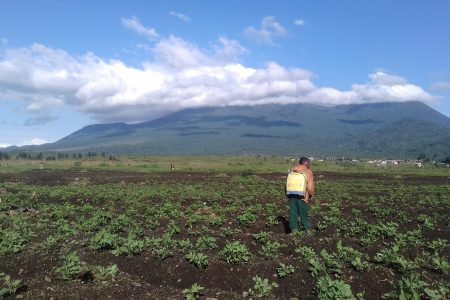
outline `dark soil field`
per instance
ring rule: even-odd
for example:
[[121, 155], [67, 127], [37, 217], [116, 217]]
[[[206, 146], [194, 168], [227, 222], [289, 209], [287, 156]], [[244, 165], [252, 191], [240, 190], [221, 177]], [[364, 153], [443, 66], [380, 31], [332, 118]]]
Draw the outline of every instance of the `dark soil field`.
[[26, 172], [0, 174], [0, 296], [10, 299], [37, 299], [243, 299], [247, 298], [292, 299], [365, 299], [398, 298], [402, 295], [409, 299], [445, 299], [449, 297], [450, 184], [448, 176], [386, 175], [368, 173], [350, 174], [325, 172], [315, 173], [316, 193], [310, 208], [310, 218], [314, 228], [308, 232], [290, 234], [287, 221], [288, 210], [284, 192], [285, 174], [146, 173], [118, 171], [73, 170], [38, 170]]

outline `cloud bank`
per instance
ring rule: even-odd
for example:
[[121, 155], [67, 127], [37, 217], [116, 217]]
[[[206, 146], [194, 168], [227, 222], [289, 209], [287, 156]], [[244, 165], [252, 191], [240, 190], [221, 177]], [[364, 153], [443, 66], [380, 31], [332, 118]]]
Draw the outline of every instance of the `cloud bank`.
[[[310, 70], [286, 67], [274, 62], [268, 62], [264, 67], [258, 68], [249, 67], [239, 62], [239, 57], [247, 51], [239, 42], [222, 37], [211, 49], [202, 49], [195, 44], [174, 36], [159, 40], [151, 49], [152, 58], [137, 68], [130, 66], [119, 60], [101, 58], [90, 52], [80, 56], [74, 56], [62, 49], [56, 49], [39, 44], [24, 48], [8, 49], [0, 54], [0, 100], [20, 101], [28, 111], [46, 114], [49, 109], [71, 106], [101, 122], [112, 122], [116, 121], [137, 122], [149, 120], [186, 108], [210, 106], [304, 103], [327, 105], [417, 100], [429, 103], [437, 99], [419, 86], [409, 83], [405, 78], [384, 72], [377, 72], [370, 74], [367, 83], [353, 84], [349, 90], [341, 90], [331, 87], [319, 87], [314, 82], [315, 75]], [[28, 126], [52, 120], [44, 119], [30, 119]]]

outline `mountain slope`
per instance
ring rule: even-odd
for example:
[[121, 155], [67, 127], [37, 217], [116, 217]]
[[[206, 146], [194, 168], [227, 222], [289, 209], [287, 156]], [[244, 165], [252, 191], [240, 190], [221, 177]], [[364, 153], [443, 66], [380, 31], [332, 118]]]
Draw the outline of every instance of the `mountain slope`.
[[215, 107], [184, 110], [155, 120], [137, 124], [118, 123], [91, 125], [81, 129], [54, 143], [37, 147], [41, 151], [89, 151], [140, 154], [166, 155], [211, 154], [268, 154], [283, 155], [303, 153], [336, 156], [375, 156], [414, 157], [418, 151], [426, 151], [435, 156], [445, 155], [447, 142], [450, 135], [450, 119], [439, 113], [421, 102], [408, 102], [406, 103], [383, 103], [327, 107], [308, 104]]
[[374, 156], [381, 155], [388, 155], [395, 158], [400, 153], [404, 153], [406, 157], [417, 157], [421, 154], [432, 153], [432, 156], [438, 157], [442, 157], [449, 153], [450, 149], [450, 138], [449, 131], [444, 128], [440, 127], [433, 123], [412, 118], [405, 118], [397, 122], [390, 124], [363, 137], [357, 141], [358, 149], [363, 153], [369, 153]]

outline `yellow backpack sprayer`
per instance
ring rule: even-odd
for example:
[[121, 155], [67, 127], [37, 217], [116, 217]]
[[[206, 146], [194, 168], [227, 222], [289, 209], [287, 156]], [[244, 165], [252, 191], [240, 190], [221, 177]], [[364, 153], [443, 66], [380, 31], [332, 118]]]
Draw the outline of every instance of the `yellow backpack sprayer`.
[[293, 172], [292, 171], [288, 173], [286, 187], [286, 195], [294, 195], [305, 196], [306, 192], [306, 187], [307, 183], [305, 174], [301, 173]]

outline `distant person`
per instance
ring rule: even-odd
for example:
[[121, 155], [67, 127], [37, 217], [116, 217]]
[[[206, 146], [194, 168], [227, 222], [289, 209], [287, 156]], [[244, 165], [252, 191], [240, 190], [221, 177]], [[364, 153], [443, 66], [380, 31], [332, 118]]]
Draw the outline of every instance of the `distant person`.
[[298, 165], [291, 169], [288, 178], [286, 188], [286, 194], [288, 198], [289, 212], [289, 226], [292, 233], [293, 233], [299, 230], [299, 225], [298, 218], [300, 217], [301, 222], [305, 231], [310, 230], [310, 224], [308, 215], [309, 211], [309, 206], [314, 190], [314, 182], [313, 173], [310, 169], [310, 160], [305, 157], [301, 157]]

